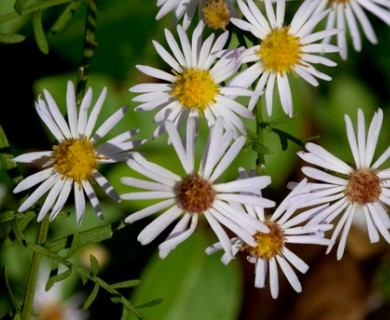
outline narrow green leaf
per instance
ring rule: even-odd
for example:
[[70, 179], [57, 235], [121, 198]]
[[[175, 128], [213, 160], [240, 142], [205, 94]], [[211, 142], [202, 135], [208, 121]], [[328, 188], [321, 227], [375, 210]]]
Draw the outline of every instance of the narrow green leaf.
[[95, 299], [98, 293], [100, 287], [99, 286], [96, 282], [94, 286], [94, 287], [91, 293], [88, 297], [84, 303], [82, 308], [85, 310], [89, 308]]
[[[115, 231], [121, 229], [126, 225], [122, 222], [117, 223], [109, 224], [101, 226], [96, 227], [79, 233], [79, 247], [81, 247], [89, 244], [94, 243], [100, 242], [107, 239], [110, 239]], [[46, 244], [46, 248], [54, 252], [58, 252], [65, 248], [69, 248], [73, 240], [73, 235], [69, 235], [54, 241]]]
[[64, 29], [67, 25], [82, 2], [81, 0], [77, 0], [72, 2], [65, 8], [65, 9], [52, 26], [49, 31], [49, 35], [53, 36], [54, 35], [55, 35]]
[[65, 258], [69, 258], [73, 256], [77, 251], [79, 247], [80, 239], [80, 235], [77, 231], [73, 236], [73, 240], [72, 241], [71, 246], [68, 251], [65, 257]]
[[26, 38], [26, 36], [19, 34], [6, 34], [0, 33], [0, 43], [11, 44], [19, 43], [24, 41]]
[[72, 273], [72, 267], [73, 266], [69, 265], [67, 270], [63, 272], [50, 277], [47, 282], [46, 285], [46, 291], [50, 290], [55, 283], [63, 280], [69, 277]]
[[49, 49], [47, 41], [45, 35], [42, 23], [41, 12], [41, 10], [38, 10], [34, 12], [33, 17], [33, 26], [34, 36], [38, 47], [42, 53], [47, 54], [49, 53]]
[[3, 223], [13, 220], [15, 216], [15, 211], [6, 211], [1, 213], [0, 214], [0, 223]]
[[13, 293], [9, 283], [8, 276], [8, 270], [6, 265], [4, 265], [2, 269], [3, 278], [4, 280], [5, 286], [7, 290], [8, 299], [9, 299], [12, 310], [18, 314], [21, 310], [21, 308], [19, 304], [16, 300]]
[[141, 281], [139, 280], [126, 280], [128, 281], [119, 282], [111, 285], [111, 287], [116, 288], [114, 289], [118, 289], [134, 287], [140, 284]]
[[164, 299], [162, 298], [158, 298], [160, 299], [155, 299], [151, 301], [145, 303], [137, 306], [136, 307], [140, 309], [142, 308], [146, 308], [151, 307], [158, 305], [162, 303]]
[[90, 257], [91, 270], [94, 277], [95, 276], [98, 274], [99, 270], [99, 265], [97, 260], [96, 257], [91, 254]]
[[24, 7], [28, 1], [29, 0], [16, 0], [16, 1], [14, 5], [14, 10], [20, 14], [22, 14], [22, 12], [24, 8]]

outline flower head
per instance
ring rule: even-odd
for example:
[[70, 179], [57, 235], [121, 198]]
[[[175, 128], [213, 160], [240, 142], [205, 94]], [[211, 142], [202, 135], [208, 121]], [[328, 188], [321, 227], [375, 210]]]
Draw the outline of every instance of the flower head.
[[205, 22], [210, 28], [215, 29], [221, 29], [225, 30], [226, 26], [230, 23], [230, 18], [233, 16], [238, 16], [237, 12], [235, 8], [229, 0], [207, 0], [202, 8], [202, 17]]
[[[390, 244], [390, 235], [388, 229], [390, 225], [390, 220], [385, 207], [390, 205], [390, 169], [379, 170], [379, 168], [390, 156], [390, 147], [373, 163], [374, 155], [383, 119], [383, 113], [380, 109], [374, 114], [366, 137], [365, 121], [363, 111], [359, 108], [358, 115], [357, 135], [356, 136], [349, 116], [345, 116], [347, 135], [355, 164], [351, 166], [333, 155], [318, 145], [311, 143], [306, 144], [307, 153], [302, 151], [297, 154], [307, 162], [318, 167], [303, 167], [302, 171], [309, 177], [317, 181], [313, 186], [314, 193], [316, 197], [312, 202], [313, 205], [324, 203], [330, 203], [329, 207], [315, 217], [310, 223], [317, 223], [324, 220], [328, 223], [341, 216], [332, 235], [332, 240], [336, 240], [342, 230], [337, 252], [337, 258], [341, 259], [344, 251], [348, 234], [355, 215], [364, 216], [366, 221], [369, 238], [372, 243], [379, 241], [379, 233]], [[328, 247], [328, 253], [332, 249], [333, 243]]]
[[[350, 33], [353, 46], [356, 51], [361, 51], [362, 45], [362, 41], [359, 29], [362, 29], [363, 33], [371, 43], [376, 44], [377, 40], [374, 30], [364, 10], [366, 10], [380, 19], [390, 26], [390, 5], [389, 1], [368, 0], [317, 0], [317, 11], [322, 10], [327, 7], [332, 9], [331, 10], [327, 18], [326, 30], [332, 29], [335, 26], [342, 31], [337, 34], [337, 44], [340, 49], [340, 55], [344, 60], [347, 59], [347, 42], [346, 37], [348, 30]], [[326, 36], [323, 41], [327, 43], [331, 40], [332, 36]]]
[[[304, 178], [290, 193], [275, 210], [271, 216], [266, 216], [263, 208], [250, 205], [245, 206], [245, 211], [248, 215], [257, 219], [262, 222], [269, 228], [269, 232], [265, 233], [258, 229], [253, 237], [255, 245], [246, 243], [238, 237], [231, 238], [234, 255], [241, 251], [246, 255], [249, 262], [255, 264], [255, 287], [264, 288], [266, 283], [267, 273], [269, 273], [269, 281], [272, 298], [277, 299], [279, 290], [278, 268], [280, 268], [295, 291], [301, 292], [302, 288], [297, 276], [292, 266], [302, 273], [304, 273], [309, 269], [308, 265], [287, 247], [289, 243], [304, 244], [311, 244], [328, 245], [331, 240], [324, 238], [324, 232], [332, 228], [332, 225], [325, 224], [321, 223], [309, 225], [301, 225], [318, 212], [324, 209], [325, 206], [318, 207], [303, 211], [293, 217], [293, 215], [298, 208], [304, 208], [306, 205], [306, 200], [310, 198], [309, 192], [311, 187]], [[221, 244], [217, 243], [207, 248], [206, 253], [211, 254], [221, 249]], [[225, 254], [222, 257], [222, 261], [225, 265], [230, 262], [232, 258]], [[237, 210], [243, 210], [242, 207], [235, 206]]]
[[203, 43], [201, 37], [205, 24], [201, 21], [193, 32], [191, 43], [183, 28], [179, 25], [177, 29], [182, 50], [169, 30], [165, 30], [166, 38], [173, 55], [156, 42], [153, 42], [158, 53], [169, 65], [172, 69], [172, 74], [164, 71], [150, 67], [137, 65], [137, 68], [147, 75], [168, 82], [166, 83], [146, 83], [137, 85], [130, 88], [130, 92], [142, 93], [132, 100], [143, 103], [135, 109], [144, 111], [159, 109], [153, 121], [160, 123], [153, 136], [157, 136], [165, 131], [164, 121], [169, 120], [180, 126], [186, 117], [205, 117], [209, 126], [213, 125], [217, 117], [221, 116], [225, 118], [225, 128], [245, 132], [245, 127], [239, 116], [245, 118], [253, 118], [252, 112], [229, 96], [253, 95], [253, 92], [240, 87], [228, 86], [224, 87], [221, 83], [234, 74], [237, 70], [236, 55], [235, 51], [224, 54], [219, 59], [216, 54], [222, 50], [228, 38], [228, 31], [225, 32], [214, 41], [215, 34], [211, 34]]
[[89, 89], [83, 99], [78, 114], [76, 108], [76, 97], [73, 84], [69, 80], [67, 88], [67, 104], [68, 124], [64, 119], [54, 99], [48, 91], [44, 90], [45, 101], [39, 97], [35, 105], [38, 114], [58, 142], [48, 151], [28, 153], [15, 157], [13, 161], [27, 163], [45, 161], [42, 170], [22, 180], [14, 190], [14, 194], [23, 191], [40, 184], [19, 208], [19, 212], [23, 212], [29, 208], [48, 192], [47, 196], [38, 215], [38, 221], [41, 221], [51, 209], [50, 220], [53, 220], [63, 207], [73, 187], [76, 208], [77, 222], [80, 226], [85, 210], [85, 192], [98, 216], [102, 218], [103, 214], [99, 201], [92, 186], [96, 181], [110, 197], [116, 201], [121, 201], [119, 196], [104, 176], [98, 171], [100, 164], [111, 163], [127, 160], [131, 154], [127, 151], [142, 143], [138, 141], [129, 141], [138, 130], [127, 131], [99, 145], [100, 140], [121, 120], [127, 111], [127, 107], [121, 108], [110, 117], [94, 132], [95, 125], [106, 95], [106, 89], [104, 88], [88, 117], [88, 110], [91, 104], [93, 90]]
[[140, 210], [128, 216], [124, 221], [131, 223], [149, 216], [160, 211], [164, 211], [139, 234], [138, 239], [144, 245], [152, 241], [167, 227], [175, 220], [181, 217], [179, 221], [169, 235], [166, 241], [159, 245], [160, 258], [163, 258], [179, 244], [189, 237], [194, 232], [200, 217], [204, 216], [221, 242], [223, 248], [230, 257], [231, 253], [231, 246], [227, 235], [221, 225], [226, 227], [246, 241], [253, 245], [255, 244], [252, 236], [257, 229], [267, 233], [268, 228], [259, 221], [243, 213], [236, 212], [227, 201], [240, 204], [247, 203], [263, 207], [273, 206], [273, 202], [258, 195], [242, 195], [237, 193], [255, 188], [262, 189], [270, 183], [270, 177], [266, 176], [249, 178], [225, 183], [217, 183], [215, 182], [235, 158], [244, 145], [246, 138], [241, 136], [230, 145], [233, 138], [233, 131], [223, 132], [223, 118], [218, 118], [216, 122], [211, 129], [207, 146], [203, 155], [199, 169], [195, 170], [194, 160], [195, 136], [195, 120], [190, 117], [183, 143], [174, 124], [170, 121], [166, 121], [166, 128], [170, 139], [184, 169], [185, 174], [181, 176], [154, 163], [148, 162], [145, 158], [138, 154], [128, 161], [128, 165], [134, 170], [152, 180], [150, 181], [126, 177], [121, 180], [123, 184], [150, 191], [134, 192], [123, 194], [122, 198], [126, 200], [147, 199], [165, 199], [157, 203]]
[[[335, 34], [336, 30], [329, 30], [312, 33], [312, 29], [327, 15], [327, 11], [314, 12], [317, 7], [315, 2], [311, 0], [304, 1], [295, 14], [290, 24], [284, 24], [285, 0], [276, 0], [276, 16], [271, 0], [264, 0], [267, 17], [265, 17], [253, 0], [247, 0], [246, 4], [243, 0], [238, 0], [238, 4], [246, 20], [231, 18], [232, 23], [242, 30], [250, 32], [261, 42], [245, 50], [240, 58], [242, 63], [254, 62], [255, 63], [239, 74], [231, 81], [229, 85], [240, 85], [246, 88], [259, 78], [255, 89], [260, 92], [266, 87], [265, 96], [266, 106], [269, 116], [272, 112], [273, 93], [276, 82], [282, 107], [285, 113], [292, 117], [293, 111], [292, 97], [288, 78], [289, 74], [302, 78], [312, 85], [317, 86], [318, 82], [316, 78], [330, 80], [329, 76], [317, 70], [312, 64], [320, 64], [334, 67], [336, 63], [318, 54], [330, 52], [337, 52], [338, 48], [332, 45], [314, 43], [322, 38]], [[258, 96], [252, 96], [248, 109], [252, 110], [258, 100]]]

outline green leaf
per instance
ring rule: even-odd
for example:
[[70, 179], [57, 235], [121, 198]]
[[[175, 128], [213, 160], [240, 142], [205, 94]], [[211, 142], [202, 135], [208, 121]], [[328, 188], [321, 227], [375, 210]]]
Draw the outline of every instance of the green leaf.
[[82, 2], [81, 0], [77, 0], [72, 2], [65, 8], [65, 9], [52, 26], [49, 31], [49, 35], [53, 36], [54, 35], [55, 35], [61, 31], [66, 27], [76, 11], [79, 7]]
[[0, 213], [0, 223], [2, 223], [10, 221], [14, 219], [15, 215], [15, 211], [7, 211]]
[[20, 14], [22, 14], [22, 12], [24, 8], [24, 7], [28, 1], [29, 0], [16, 0], [15, 5], [14, 3], [14, 7], [15, 11], [19, 13]]
[[66, 279], [67, 278], [72, 274], [72, 269], [71, 265], [69, 265], [67, 270], [59, 274], [55, 274], [54, 276], [50, 276], [46, 284], [46, 291], [50, 290], [55, 283]]
[[[96, 243], [111, 238], [114, 232], [114, 231], [118, 230], [126, 225], [121, 222], [117, 223], [114, 223], [96, 227], [79, 233], [78, 248], [92, 243]], [[74, 239], [73, 234], [59, 239], [52, 242], [47, 243], [45, 247], [51, 251], [56, 252], [61, 250], [70, 246]]]
[[96, 276], [98, 274], [99, 270], [99, 265], [97, 260], [96, 257], [91, 254], [90, 256], [90, 260], [91, 268], [93, 276]]
[[0, 43], [11, 44], [23, 42], [26, 38], [24, 35], [16, 34], [6, 34], [0, 33]]
[[117, 289], [127, 288], [134, 287], [139, 285], [141, 281], [136, 279], [134, 280], [129, 280], [112, 284], [111, 287]]
[[33, 26], [34, 36], [38, 47], [42, 53], [47, 54], [49, 53], [49, 49], [45, 34], [43, 28], [41, 14], [41, 10], [38, 10], [34, 12], [33, 17]]
[[134, 293], [130, 300], [136, 305], [141, 305], [148, 301], [162, 298], [164, 302], [152, 308], [143, 309], [143, 314], [146, 319], [195, 320], [233, 320], [237, 319], [241, 303], [242, 293], [242, 282], [239, 264], [234, 260], [226, 267], [220, 260], [220, 254], [207, 256], [204, 251], [206, 247], [212, 244], [215, 239], [202, 232], [200, 227], [194, 234], [170, 253], [167, 258], [162, 260], [156, 254], [151, 260], [140, 277], [142, 284], [134, 289]]
[[88, 297], [84, 303], [82, 308], [85, 310], [89, 308], [95, 299], [98, 293], [100, 287], [99, 286], [96, 282], [94, 286], [94, 287], [91, 293]]

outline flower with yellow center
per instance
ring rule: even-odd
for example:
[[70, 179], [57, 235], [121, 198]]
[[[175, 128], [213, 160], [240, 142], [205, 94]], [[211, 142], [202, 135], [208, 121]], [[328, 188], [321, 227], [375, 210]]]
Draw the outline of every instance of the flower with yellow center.
[[[330, 8], [331, 10], [327, 18], [326, 30], [337, 27], [340, 31], [337, 35], [337, 45], [340, 49], [340, 56], [345, 60], [348, 55], [347, 34], [349, 31], [353, 46], [356, 51], [361, 51], [362, 47], [362, 41], [359, 29], [361, 29], [366, 37], [372, 44], [376, 44], [378, 41], [373, 27], [370, 22], [368, 17], [365, 12], [366, 11], [380, 19], [388, 25], [390, 25], [390, 5], [388, 1], [364, 0], [314, 0], [318, 12], [326, 8]], [[329, 43], [333, 36], [327, 36], [324, 40], [324, 42]]]
[[205, 118], [209, 126], [213, 125], [217, 117], [223, 117], [226, 129], [242, 132], [246, 132], [245, 126], [241, 118], [249, 119], [253, 118], [252, 112], [236, 101], [234, 97], [258, 95], [252, 91], [246, 89], [239, 85], [223, 85], [237, 70], [239, 66], [237, 50], [222, 52], [228, 39], [228, 31], [224, 32], [214, 41], [215, 35], [211, 33], [205, 41], [201, 39], [206, 24], [201, 20], [194, 31], [190, 40], [182, 26], [178, 25], [177, 30], [180, 41], [180, 45], [169, 30], [165, 30], [165, 34], [171, 53], [158, 43], [154, 41], [154, 46], [161, 58], [168, 64], [172, 71], [171, 73], [147, 66], [137, 65], [138, 69], [147, 75], [157, 79], [163, 83], [144, 83], [133, 86], [129, 91], [140, 94], [133, 98], [133, 101], [142, 103], [134, 110], [141, 111], [158, 110], [153, 121], [159, 124], [154, 133], [154, 138], [165, 132], [164, 121], [168, 119], [180, 127], [186, 118], [192, 117], [199, 118]]
[[[379, 241], [381, 235], [390, 244], [390, 219], [386, 208], [390, 205], [390, 169], [379, 170], [379, 168], [390, 156], [390, 147], [373, 163], [374, 155], [383, 120], [383, 113], [381, 109], [376, 112], [372, 120], [366, 136], [365, 121], [363, 111], [359, 108], [358, 113], [357, 135], [355, 133], [349, 116], [345, 116], [348, 140], [355, 164], [353, 168], [318, 145], [311, 143], [306, 144], [307, 152], [299, 152], [298, 155], [307, 162], [320, 168], [303, 167], [302, 171], [309, 177], [319, 182], [315, 184], [315, 199], [311, 200], [312, 205], [327, 203], [331, 205], [309, 223], [316, 223], [323, 220], [329, 223], [339, 216], [339, 220], [332, 236], [332, 240], [336, 240], [341, 232], [341, 235], [337, 251], [337, 258], [341, 259], [345, 249], [346, 241], [349, 231], [353, 222], [365, 220], [367, 226], [369, 239], [373, 243]], [[328, 247], [328, 252], [332, 249], [333, 244]]]
[[225, 30], [226, 26], [230, 23], [231, 10], [228, 4], [225, 0], [207, 0], [202, 9], [202, 15], [203, 19], [210, 28], [215, 29], [221, 29]]
[[[286, 196], [270, 217], [266, 217], [263, 209], [247, 205], [245, 207], [245, 211], [248, 215], [257, 219], [262, 222], [268, 227], [269, 231], [265, 232], [258, 230], [253, 236], [256, 245], [248, 244], [238, 237], [231, 238], [231, 242], [234, 255], [241, 253], [246, 255], [248, 262], [255, 264], [255, 287], [264, 289], [268, 273], [271, 294], [274, 299], [278, 298], [279, 288], [278, 284], [279, 282], [278, 269], [280, 268], [295, 291], [301, 292], [302, 288], [294, 268], [304, 274], [308, 269], [308, 265], [287, 247], [290, 243], [301, 244], [307, 244], [328, 245], [332, 242], [328, 239], [324, 238], [324, 233], [332, 228], [332, 225], [327, 224], [320, 222], [316, 224], [309, 225], [305, 224], [309, 218], [325, 209], [325, 206], [308, 209], [307, 199], [310, 199], [310, 195], [311, 185], [304, 179]], [[219, 242], [206, 249], [206, 253], [210, 254], [214, 253], [222, 248]], [[227, 264], [233, 259], [224, 253], [221, 260], [225, 264]], [[299, 213], [295, 212], [300, 209]]]
[[142, 141], [129, 141], [138, 130], [127, 131], [99, 145], [99, 140], [103, 138], [123, 117], [127, 111], [127, 107], [121, 108], [109, 118], [94, 132], [94, 128], [106, 95], [106, 89], [103, 90], [89, 115], [88, 110], [91, 104], [92, 96], [92, 89], [88, 90], [81, 103], [79, 111], [77, 114], [75, 89], [73, 85], [69, 80], [67, 88], [67, 95], [66, 100], [67, 104], [68, 124], [64, 119], [54, 99], [48, 91], [44, 90], [45, 101], [39, 97], [35, 106], [39, 115], [58, 142], [51, 151], [35, 152], [21, 155], [13, 159], [16, 162], [25, 162], [47, 161], [43, 164], [44, 169], [26, 178], [19, 183], [14, 190], [15, 193], [23, 191], [40, 184], [19, 208], [19, 212], [23, 212], [32, 206], [48, 192], [47, 196], [38, 215], [38, 221], [42, 220], [51, 209], [50, 220], [53, 220], [62, 209], [66, 202], [73, 188], [76, 208], [77, 224], [80, 225], [85, 211], [85, 192], [98, 216], [102, 218], [103, 214], [99, 201], [92, 186], [97, 182], [110, 197], [116, 201], [120, 200], [119, 196], [104, 176], [98, 171], [100, 164], [117, 162], [127, 160], [130, 155], [129, 150], [140, 144]]
[[[296, 12], [290, 23], [284, 23], [285, 0], [277, 0], [275, 12], [273, 6], [273, 0], [264, 0], [267, 18], [265, 17], [253, 0], [238, 0], [238, 4], [246, 20], [231, 17], [231, 22], [239, 28], [250, 33], [260, 41], [253, 46], [248, 48], [241, 54], [241, 64], [254, 63], [236, 76], [229, 85], [240, 85], [247, 88], [258, 79], [255, 90], [262, 93], [265, 88], [265, 101], [268, 115], [272, 115], [274, 87], [277, 87], [282, 107], [285, 113], [289, 116], [293, 116], [293, 101], [288, 78], [289, 74], [303, 79], [315, 87], [319, 84], [316, 78], [330, 80], [329, 76], [317, 70], [312, 64], [321, 64], [327, 66], [336, 66], [334, 62], [323, 56], [324, 53], [337, 52], [338, 48], [333, 45], [315, 43], [325, 37], [334, 35], [338, 30], [332, 29], [311, 33], [317, 24], [327, 15], [328, 11], [319, 11], [315, 13], [317, 7], [312, 0], [305, 0]], [[252, 96], [248, 108], [252, 111], [259, 98], [258, 96]]]
[[193, 69], [189, 68], [189, 69], [184, 70], [182, 74], [177, 74], [176, 76], [177, 80], [173, 86], [173, 89], [171, 95], [177, 99], [180, 104], [189, 109], [194, 109], [200, 112], [204, 112], [208, 106], [216, 103], [215, 97], [219, 92], [219, 90], [212, 78], [209, 71]]
[[160, 201], [129, 215], [125, 220], [126, 223], [132, 223], [156, 213], [162, 211], [160, 215], [141, 231], [137, 239], [145, 246], [152, 241], [177, 219], [179, 220], [164, 242], [159, 245], [159, 254], [161, 258], [165, 257], [178, 245], [185, 240], [194, 232], [200, 217], [205, 217], [210, 226], [217, 236], [227, 254], [231, 256], [232, 250], [228, 236], [223, 227], [225, 227], [251, 245], [257, 245], [253, 237], [257, 230], [267, 233], [268, 229], [263, 223], [248, 215], [234, 210], [234, 205], [250, 204], [262, 207], [271, 207], [274, 203], [257, 195], [238, 194], [255, 188], [262, 189], [270, 183], [270, 178], [266, 176], [249, 178], [225, 183], [215, 183], [244, 146], [246, 138], [242, 135], [233, 142], [233, 131], [223, 132], [224, 120], [220, 117], [212, 127], [210, 133], [208, 146], [203, 155], [199, 169], [195, 171], [195, 150], [196, 128], [195, 119], [190, 118], [186, 130], [184, 142], [180, 138], [178, 130], [172, 122], [166, 121], [165, 125], [171, 142], [179, 158], [185, 174], [179, 175], [156, 164], [149, 162], [139, 154], [134, 154], [133, 158], [128, 161], [128, 165], [135, 171], [150, 179], [144, 180], [128, 177], [120, 179], [123, 184], [147, 191], [133, 192], [123, 194], [121, 199], [128, 200], [155, 199]]

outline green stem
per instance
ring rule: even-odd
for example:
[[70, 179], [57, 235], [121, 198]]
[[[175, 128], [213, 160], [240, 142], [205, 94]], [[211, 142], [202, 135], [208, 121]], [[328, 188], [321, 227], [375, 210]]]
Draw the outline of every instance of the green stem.
[[86, 26], [85, 28], [83, 58], [82, 56], [81, 64], [78, 70], [77, 75], [76, 99], [78, 104], [80, 104], [84, 95], [90, 67], [91, 67], [91, 62], [97, 46], [95, 39], [95, 35], [97, 12], [97, 0], [87, 0]]
[[[41, 258], [42, 254], [40, 252], [34, 251], [31, 265], [28, 283], [27, 288], [23, 306], [22, 319], [25, 320], [29, 320], [31, 317], [36, 286]], [[39, 245], [44, 245], [46, 241], [50, 222], [48, 215], [40, 224], [39, 230], [36, 243]]]
[[[262, 112], [261, 101], [260, 98], [256, 105], [255, 113], [256, 117], [256, 133], [258, 140], [259, 144], [264, 145], [264, 139], [263, 128], [261, 124], [263, 123], [263, 117]], [[265, 163], [265, 157], [263, 153], [259, 151], [257, 152], [256, 165], [256, 171], [257, 175], [261, 175], [264, 173]]]

